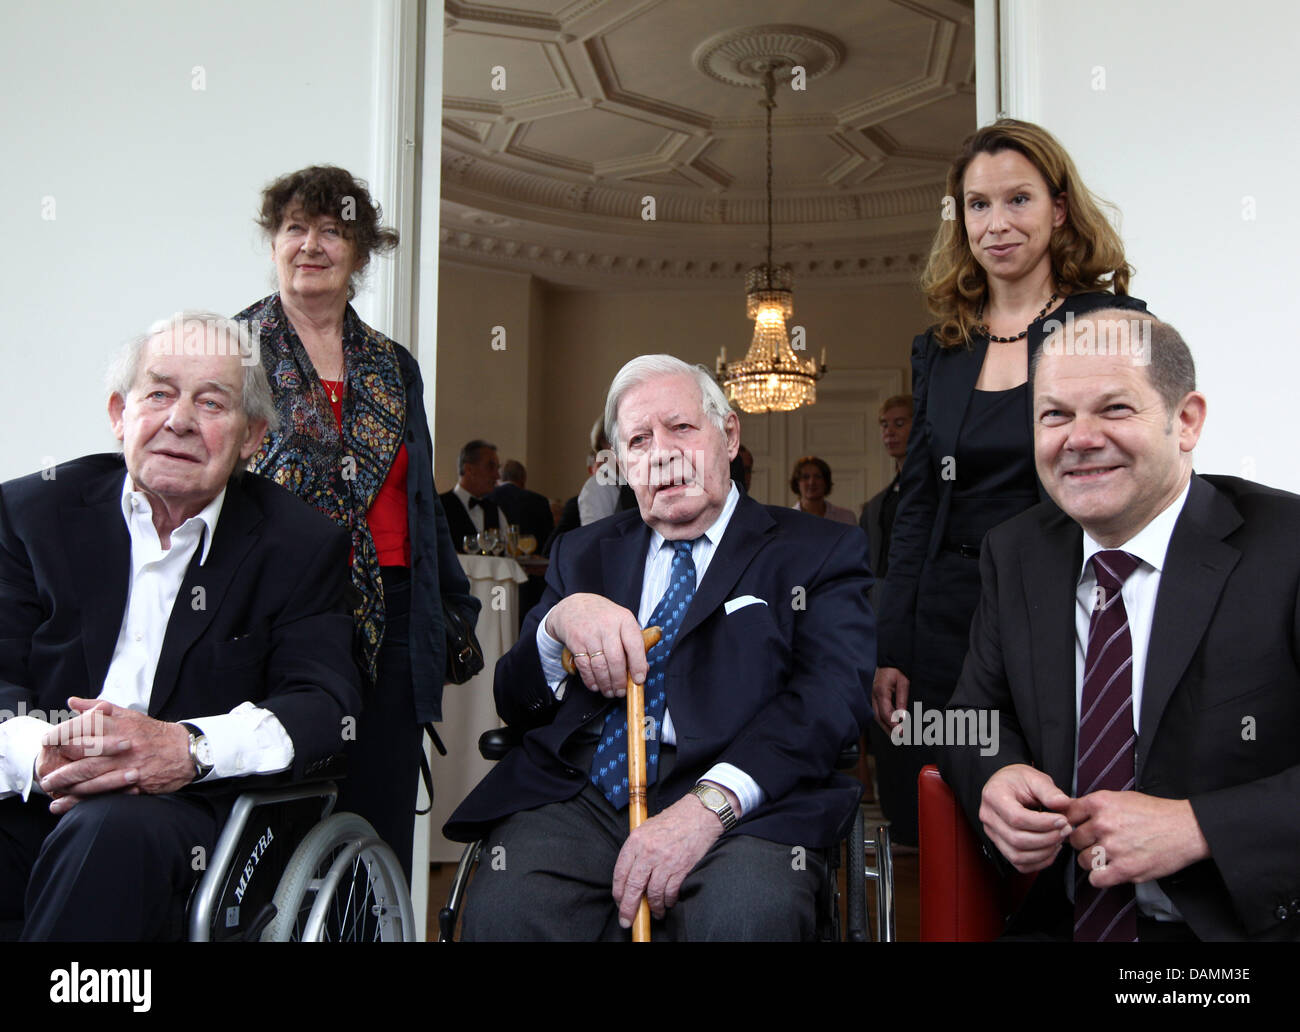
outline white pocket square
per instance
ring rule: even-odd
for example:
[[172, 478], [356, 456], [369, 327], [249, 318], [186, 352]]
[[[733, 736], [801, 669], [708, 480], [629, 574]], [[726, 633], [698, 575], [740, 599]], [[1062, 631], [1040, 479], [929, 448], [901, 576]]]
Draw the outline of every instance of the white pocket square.
[[729, 615], [735, 611], [750, 605], [756, 604], [767, 605], [766, 601], [750, 594], [727, 601], [724, 606], [725, 614]]

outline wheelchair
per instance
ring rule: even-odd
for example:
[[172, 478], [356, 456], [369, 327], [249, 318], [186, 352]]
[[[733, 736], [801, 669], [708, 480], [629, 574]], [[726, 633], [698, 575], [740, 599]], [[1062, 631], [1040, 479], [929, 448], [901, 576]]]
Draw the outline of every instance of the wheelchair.
[[185, 918], [189, 941], [415, 941], [416, 927], [410, 894], [398, 858], [363, 818], [353, 813], [334, 813], [341, 761], [330, 761], [316, 780], [280, 785], [268, 778], [239, 795], [219, 836], [205, 870], [192, 890]]
[[[877, 924], [876, 937], [880, 942], [894, 942], [896, 936], [893, 867], [888, 825], [878, 825], [872, 838], [866, 838], [863, 812], [859, 806], [843, 846], [828, 850], [827, 876], [818, 899], [817, 938], [821, 941], [868, 942], [872, 939], [866, 899], [867, 881], [875, 884]], [[477, 840], [467, 845], [463, 851], [450, 887], [447, 902], [438, 913], [438, 942], [454, 941], [467, 889], [480, 859], [484, 840]], [[478, 748], [484, 759], [494, 762], [504, 757], [519, 741], [518, 734], [507, 727], [486, 731], [479, 737]], [[858, 762], [857, 742], [843, 750], [836, 764], [838, 770], [852, 769]], [[842, 921], [840, 879], [841, 851], [844, 855], [844, 918]]]

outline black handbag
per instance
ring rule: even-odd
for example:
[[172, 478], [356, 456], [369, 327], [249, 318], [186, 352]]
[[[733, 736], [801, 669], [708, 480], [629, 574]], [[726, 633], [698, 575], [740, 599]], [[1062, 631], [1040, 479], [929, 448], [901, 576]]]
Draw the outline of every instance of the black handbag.
[[442, 604], [447, 654], [445, 676], [446, 683], [463, 684], [483, 670], [485, 663], [482, 647], [476, 637], [473, 625], [456, 606], [444, 599]]
[[[482, 647], [476, 637], [473, 625], [455, 605], [449, 603], [444, 597], [442, 604], [447, 654], [445, 676], [446, 683], [463, 684], [483, 670], [485, 663]], [[416, 814], [422, 816], [430, 812], [434, 798], [434, 791], [428, 759], [421, 747], [420, 754], [420, 772], [429, 797], [429, 805], [422, 809], [417, 806]], [[447, 751], [431, 722], [423, 725], [440, 755], [447, 756]]]

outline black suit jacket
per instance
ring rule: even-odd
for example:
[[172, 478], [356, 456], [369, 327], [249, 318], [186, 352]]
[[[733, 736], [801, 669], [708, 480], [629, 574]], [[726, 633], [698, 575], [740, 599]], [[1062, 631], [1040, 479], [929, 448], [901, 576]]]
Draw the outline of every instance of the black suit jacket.
[[[478, 531], [466, 507], [453, 490], [440, 493], [439, 497], [447, 519], [453, 545], [458, 552], [463, 551], [463, 539], [469, 535], [477, 535]], [[498, 517], [498, 530], [502, 521]]]
[[[901, 477], [901, 494], [891, 536], [888, 570], [881, 592], [879, 611], [880, 638], [879, 665], [897, 667], [911, 677], [917, 596], [925, 564], [937, 555], [947, 535], [952, 492], [962, 472], [951, 464], [988, 347], [987, 337], [977, 336], [971, 347], [942, 348], [930, 331], [914, 338], [911, 356], [914, 415]], [[1047, 323], [1107, 307], [1146, 310], [1145, 302], [1131, 297], [1099, 292], [1068, 296], [1052, 315], [1029, 326], [1028, 343], [1030, 355], [1043, 344]], [[1026, 398], [1026, 427], [1032, 426], [1032, 399]], [[1039, 485], [1040, 500], [1048, 497]]]
[[[351, 654], [352, 625], [346, 600], [349, 536], [288, 491], [254, 474], [245, 474], [228, 486], [207, 560], [200, 565], [201, 548], [190, 563], [169, 620], [150, 698], [149, 715], [163, 721], [218, 715], [248, 700], [274, 713], [294, 743], [293, 776], [309, 775], [342, 747], [343, 718], [360, 711], [359, 677]], [[68, 696], [97, 697], [102, 690], [125, 612], [130, 576], [130, 540], [120, 504], [125, 467], [120, 455], [88, 456], [56, 467], [50, 479], [38, 474], [0, 484], [0, 710], [64, 710]], [[227, 782], [216, 781], [209, 788], [219, 792]]]
[[882, 515], [886, 498], [899, 487], [901, 474], [896, 474], [888, 486], [868, 500], [859, 519], [859, 525], [868, 536], [868, 560], [873, 576], [878, 578], [872, 587], [871, 598], [873, 609], [878, 606], [880, 593], [884, 582], [880, 578], [882, 574], [882, 566], [888, 558], [889, 540], [882, 527]]
[[539, 548], [546, 542], [554, 528], [554, 519], [548, 498], [538, 493], [506, 481], [498, 486], [487, 496], [496, 502], [510, 523], [518, 525], [522, 534], [530, 534], [535, 537]]
[[[1136, 756], [1136, 791], [1167, 798], [1189, 799], [1212, 856], [1158, 882], [1195, 933], [1203, 939], [1300, 939], [1300, 607], [1300, 497], [1234, 478], [1194, 476], [1186, 503], [1173, 532], [1157, 596], [1145, 673]], [[970, 652], [949, 708], [991, 708], [1000, 713], [1000, 748], [996, 755], [981, 757], [977, 748], [943, 749], [940, 767], [976, 829], [982, 786], [997, 769], [1012, 763], [1032, 763], [1070, 793], [1075, 759], [1075, 590], [1082, 560], [1082, 530], [1053, 506], [1041, 505], [989, 532], [981, 557], [982, 599], [972, 627]], [[1074, 861], [1067, 847], [1052, 868], [1040, 873], [1027, 908], [1057, 906], [1065, 895], [1063, 865]], [[1003, 861], [986, 837], [986, 849]]]
[[[734, 832], [817, 848], [833, 843], [851, 819], [859, 797], [859, 783], [833, 772], [836, 759], [843, 746], [856, 741], [869, 716], [869, 692], [874, 670], [874, 624], [867, 600], [870, 579], [861, 529], [778, 507], [763, 506], [743, 494], [702, 580], [675, 643], [666, 668], [667, 706], [677, 733], [677, 762], [658, 795], [664, 807], [682, 796], [714, 762], [729, 762], [753, 777], [766, 794], [766, 802], [744, 816]], [[573, 735], [613, 704], [570, 677], [562, 702], [557, 702], [543, 676], [535, 638], [537, 624], [558, 600], [575, 592], [597, 592], [637, 613], [650, 532], [637, 512], [624, 512], [565, 534], [555, 543], [542, 602], [529, 613], [516, 646], [496, 665], [495, 692], [498, 710], [505, 723], [529, 733], [456, 810], [443, 832], [452, 839], [470, 840], [507, 814], [576, 796], [590, 773], [567, 760]], [[727, 601], [761, 599], [726, 611]]]

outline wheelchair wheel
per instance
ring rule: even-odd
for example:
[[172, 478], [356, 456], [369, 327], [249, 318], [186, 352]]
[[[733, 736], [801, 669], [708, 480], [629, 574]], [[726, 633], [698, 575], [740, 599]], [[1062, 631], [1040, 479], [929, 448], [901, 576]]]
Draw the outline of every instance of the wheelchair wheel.
[[409, 892], [397, 857], [362, 817], [352, 813], [337, 813], [315, 827], [301, 842], [287, 865], [273, 900], [277, 913], [262, 935], [264, 941], [415, 941], [415, 923]]
[[845, 882], [846, 886], [846, 910], [845, 935], [846, 941], [857, 942], [870, 941], [866, 895], [866, 876], [865, 831], [862, 811], [860, 807], [846, 842]]

